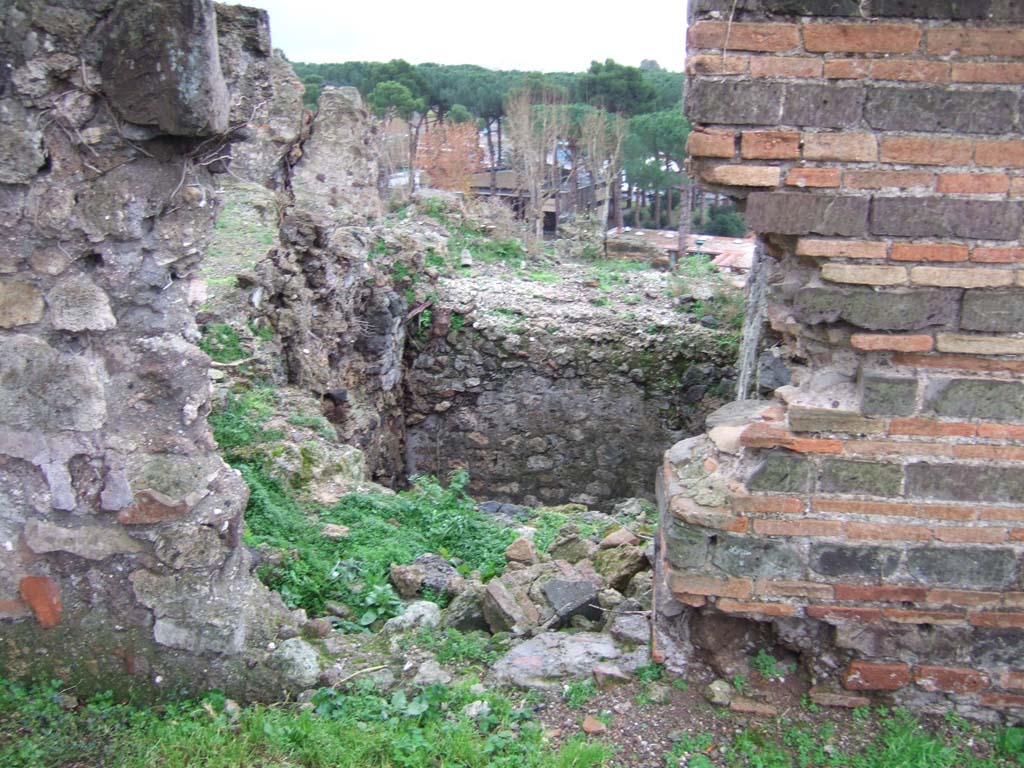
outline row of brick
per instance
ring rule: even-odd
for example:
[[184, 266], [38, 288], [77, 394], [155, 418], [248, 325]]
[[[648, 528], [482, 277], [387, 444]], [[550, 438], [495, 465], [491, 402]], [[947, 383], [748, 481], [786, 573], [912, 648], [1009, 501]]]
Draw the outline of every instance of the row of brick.
[[1003, 173], [935, 173], [912, 171], [853, 171], [832, 167], [784, 167], [768, 165], [718, 164], [694, 164], [697, 177], [707, 183], [727, 186], [768, 188], [781, 186], [857, 190], [909, 190], [944, 194], [975, 195], [1015, 198], [1024, 197], [1024, 176], [1012, 177]]
[[968, 668], [931, 665], [916, 665], [912, 668], [904, 663], [893, 663], [858, 660], [851, 662], [842, 677], [843, 686], [849, 690], [862, 691], [895, 691], [914, 683], [921, 689], [931, 693], [945, 693], [957, 695], [968, 695], [991, 691], [981, 695], [981, 703], [987, 706], [1006, 707], [1024, 707], [1024, 696], [992, 691], [994, 680], [998, 689], [1016, 691], [1019, 673], [1014, 670], [995, 670], [991, 672]]
[[950, 262], [954, 263], [970, 261], [987, 264], [1011, 264], [1024, 263], [1024, 247], [1014, 246], [991, 246], [943, 242], [904, 242], [889, 240], [860, 240], [852, 239], [842, 240], [819, 238], [800, 238], [796, 245], [796, 255], [824, 258], [911, 262]]
[[914, 436], [972, 438], [977, 434], [978, 425], [962, 422], [940, 423], [914, 417], [894, 420], [895, 426], [890, 426], [890, 436], [903, 439], [890, 440], [844, 439], [829, 437], [807, 437], [791, 432], [781, 425], [754, 423], [743, 432], [740, 438], [741, 445], [750, 448], [782, 448], [799, 453], [857, 456], [932, 456], [961, 458], [967, 460], [1024, 461], [1024, 446], [987, 443], [943, 441], [929, 442], [904, 438]]
[[822, 495], [811, 496], [809, 502], [798, 496], [786, 495], [734, 494], [729, 501], [735, 513], [747, 515], [766, 514], [798, 515], [810, 511], [821, 513], [849, 514], [876, 517], [910, 518], [924, 520], [970, 522], [1000, 522], [1011, 521], [1024, 522], [1024, 506], [1002, 506], [941, 504], [918, 501], [908, 502], [855, 500], [834, 498]]
[[[989, 616], [979, 622], [1019, 622], [1024, 603], [1024, 592], [989, 592], [906, 585], [865, 585], [772, 579], [721, 578], [713, 576], [676, 573], [674, 592], [692, 597], [714, 597], [741, 600], [757, 599], [756, 606], [778, 605], [769, 601], [780, 598], [816, 601], [812, 613], [859, 620], [873, 620], [882, 616], [880, 612], [884, 605], [854, 606], [833, 604], [854, 602], [862, 604], [895, 603], [917, 605], [922, 612], [927, 608], [934, 612], [964, 615]], [[980, 607], [988, 610], [974, 611]]]
[[805, 607], [788, 603], [772, 603], [717, 597], [714, 606], [725, 613], [764, 618], [791, 618], [803, 616], [829, 623], [856, 621], [868, 623], [883, 622], [894, 624], [922, 624], [948, 626], [973, 626], [994, 629], [1016, 629], [1024, 627], [1024, 615], [993, 612], [963, 613], [948, 611], [934, 611], [886, 608], [882, 609], [821, 605], [809, 605]]
[[[1024, 168], [1024, 139], [978, 139], [925, 136], [889, 136], [860, 132], [818, 132], [783, 130], [766, 130], [734, 131], [705, 129], [693, 131], [688, 137], [687, 152], [691, 157], [761, 159], [823, 161], [850, 163], [881, 163], [895, 165], [917, 165], [961, 168], [973, 165], [985, 168]], [[910, 188], [931, 180], [920, 177], [892, 177], [866, 175], [850, 179], [865, 188], [880, 188], [889, 187]], [[956, 175], [951, 175], [946, 185], [963, 186], [962, 182], [955, 182]]]
[[986, 355], [1024, 355], [1024, 340], [1016, 339], [1005, 336], [995, 336], [973, 335], [958, 333], [939, 333], [934, 337], [920, 335], [905, 337], [897, 344], [884, 341], [878, 335], [853, 335], [852, 347], [864, 350], [888, 348], [897, 351], [928, 351], [932, 349], [953, 354]]
[[[843, 416], [844, 412], [812, 411], [796, 406], [790, 417], [790, 429], [794, 432], [823, 432], [834, 434], [865, 436], [970, 438], [1016, 442], [1024, 440], [1024, 426], [983, 421], [957, 421], [920, 417], [909, 417], [888, 419], [863, 417], [856, 415]], [[915, 336], [881, 335], [876, 338], [888, 339], [913, 339]], [[780, 418], [771, 421], [781, 422], [785, 419]], [[865, 333], [864, 338], [875, 338]], [[835, 417], [828, 419], [831, 412]]]
[[789, 520], [749, 518], [721, 513], [685, 513], [680, 516], [685, 522], [732, 533], [753, 533], [760, 536], [838, 539], [867, 542], [891, 541], [896, 542], [923, 542], [999, 544], [1024, 542], [1024, 528], [993, 527], [969, 527], [910, 525], [815, 518], [802, 518]]
[[837, 58], [823, 59], [818, 56], [794, 56], [776, 55], [764, 56], [710, 53], [688, 56], [686, 64], [687, 73], [693, 75], [713, 75], [761, 78], [790, 78], [806, 80], [865, 80], [943, 84], [978, 84], [1011, 85], [1024, 83], [1024, 64], [1010, 62], [964, 61], [951, 62], [944, 59], [904, 58], [891, 59]]
[[[719, 577], [669, 571], [668, 584], [673, 595], [690, 605], [706, 603], [707, 599], [714, 598], [717, 609], [732, 613], [740, 613], [765, 617], [805, 617], [831, 623], [850, 622], [888, 622], [896, 624], [914, 624], [953, 625], [1000, 629], [1024, 629], [1024, 613], [1010, 610], [993, 610], [951, 609], [944, 604], [942, 609], [866, 606], [861, 602], [883, 602], [878, 600], [861, 601], [854, 598], [848, 601], [859, 603], [854, 605], [819, 602], [804, 603], [803, 598], [817, 601], [828, 600], [827, 590], [835, 585], [813, 585], [821, 594], [805, 595], [757, 594], [754, 580], [738, 577]], [[795, 597], [796, 601], [778, 602], [779, 598]], [[762, 599], [776, 597], [775, 601]], [[778, 582], [766, 582], [772, 586]]]
[[1024, 374], [1024, 361], [942, 354], [904, 353], [893, 354], [892, 360], [893, 364], [922, 368], [928, 368], [980, 373]]
[[690, 0], [691, 20], [731, 18], [737, 21], [777, 21], [783, 17], [813, 16], [821, 19], [830, 18], [882, 21], [889, 19], [926, 19], [930, 21], [984, 21], [995, 25], [1024, 21], [1024, 9], [1016, 3], [1003, 0], [744, 0], [738, 3], [734, 0]]
[[[836, 263], [829, 263], [822, 266], [821, 273], [824, 279], [831, 282], [876, 286], [899, 286], [914, 285], [918, 286], [964, 288], [970, 289], [1024, 286], [1024, 271], [1007, 268], [987, 268], [879, 265]], [[962, 351], [981, 354], [1023, 354], [1024, 350], [988, 351], [970, 349], [940, 350], [941, 351]], [[1012, 345], [1013, 339], [1002, 338], [1002, 342]], [[1023, 346], [1024, 342], [1016, 342]]]
[[732, 23], [720, 21], [699, 21], [688, 29], [687, 49], [692, 52], [701, 49], [782, 53], [802, 51], [815, 54], [842, 53], [877, 54], [923, 54], [935, 56], [982, 57], [1024, 57], [1024, 30], [1018, 27], [999, 27], [927, 26], [923, 23], [832, 23], [815, 21], [804, 23]]

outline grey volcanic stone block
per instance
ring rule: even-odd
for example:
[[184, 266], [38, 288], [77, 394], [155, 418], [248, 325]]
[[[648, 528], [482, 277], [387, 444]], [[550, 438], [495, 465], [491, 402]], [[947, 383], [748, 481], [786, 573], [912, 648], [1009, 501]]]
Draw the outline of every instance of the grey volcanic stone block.
[[956, 320], [960, 290], [929, 289], [884, 291], [861, 288], [813, 287], [802, 288], [795, 296], [793, 306], [794, 314], [799, 321], [812, 324], [842, 320], [859, 327], [871, 330], [917, 330], [933, 326], [951, 326]]
[[839, 196], [828, 194], [774, 192], [755, 192], [748, 195], [745, 215], [748, 226], [757, 232], [793, 235], [815, 234], [829, 236], [854, 237], [863, 236], [866, 230], [870, 198]]
[[827, 460], [822, 463], [819, 478], [819, 490], [823, 492], [868, 494], [878, 496], [899, 496], [902, 480], [902, 468], [898, 465], [872, 462], [837, 460]]
[[1017, 665], [1024, 656], [1024, 629], [989, 629], [977, 628], [972, 636], [971, 643], [963, 646], [969, 650], [971, 661], [980, 666], [1007, 665]]
[[686, 95], [686, 114], [691, 122], [757, 125], [777, 125], [780, 118], [784, 92], [782, 83], [717, 81], [697, 77], [689, 82]]
[[1021, 230], [1022, 217], [1020, 204], [1011, 202], [936, 198], [880, 197], [874, 199], [871, 206], [870, 227], [871, 234], [908, 237], [969, 238], [991, 240], [1016, 240]]
[[811, 465], [807, 460], [783, 451], [775, 451], [767, 454], [745, 483], [750, 491], [771, 491], [791, 493], [807, 493], [812, 479]]
[[707, 560], [709, 549], [708, 535], [689, 526], [673, 518], [668, 517], [665, 524], [665, 555], [668, 562], [677, 567], [687, 569], [693, 569], [702, 566]]
[[862, 581], [873, 581], [891, 576], [899, 566], [900, 552], [893, 548], [865, 546], [852, 546], [828, 544], [813, 544], [810, 553], [810, 569], [824, 576]]
[[760, 19], [775, 16], [860, 17], [861, 0], [690, 0], [691, 13], [697, 18], [713, 13], [721, 14], [726, 18], [735, 11], [735, 19]]
[[798, 579], [802, 576], [803, 561], [796, 547], [787, 542], [761, 538], [719, 534], [712, 555], [712, 563], [725, 572], [738, 577]]
[[857, 126], [860, 122], [866, 93], [861, 85], [845, 86], [834, 84], [792, 84], [787, 85], [781, 120], [781, 124], [803, 127], [841, 128]]
[[907, 554], [907, 572], [916, 579], [926, 584], [973, 589], [1007, 589], [1017, 584], [1017, 557], [1013, 549], [988, 549], [982, 552], [975, 548], [920, 548], [910, 550]]
[[916, 88], [877, 86], [868, 88], [864, 114], [867, 123], [876, 130], [919, 131], [926, 127], [929, 132], [943, 132], [1000, 134], [1013, 131], [1016, 127], [1017, 94], [1009, 91], [976, 91], [952, 90], [944, 86], [935, 86]]
[[969, 290], [964, 293], [960, 326], [964, 330], [982, 331], [996, 333], [1011, 333], [1024, 332], [1024, 291], [1016, 290]]
[[982, 379], [953, 379], [933, 383], [926, 391], [924, 407], [940, 416], [964, 418], [977, 418], [1019, 422], [1024, 421], [1024, 384], [1017, 382], [998, 381]]
[[105, 38], [106, 45], [101, 70], [104, 91], [122, 117], [132, 123], [155, 126], [172, 135], [199, 136], [224, 132], [228, 128], [229, 96], [221, 69], [218, 48], [216, 19], [212, 0], [148, 0], [144, 3], [118, 2]]
[[1016, 0], [870, 0], [869, 13], [873, 16], [937, 19], [942, 20], [987, 20], [999, 22], [1024, 20], [1024, 6]]
[[851, 17], [860, 15], [860, 0], [763, 0], [762, 5], [769, 13], [803, 16], [830, 16]]
[[915, 410], [918, 383], [916, 379], [865, 375], [862, 380], [861, 412], [865, 415], [883, 415], [904, 416], [912, 414]]
[[930, 663], [953, 663], [962, 662], [965, 648], [970, 648], [972, 628], [936, 625], [867, 624], [859, 622], [842, 623], [835, 628], [835, 640], [837, 647], [852, 650], [863, 656], [912, 659], [927, 658]]
[[924, 499], [1002, 503], [1024, 503], [1024, 474], [1019, 467], [981, 465], [916, 463], [906, 466], [907, 496]]
[[585, 580], [575, 580], [553, 579], [544, 584], [541, 588], [544, 595], [559, 618], [559, 625], [567, 624], [573, 616], [580, 615], [592, 620], [597, 620], [602, 616], [597, 597], [597, 590], [592, 582]]

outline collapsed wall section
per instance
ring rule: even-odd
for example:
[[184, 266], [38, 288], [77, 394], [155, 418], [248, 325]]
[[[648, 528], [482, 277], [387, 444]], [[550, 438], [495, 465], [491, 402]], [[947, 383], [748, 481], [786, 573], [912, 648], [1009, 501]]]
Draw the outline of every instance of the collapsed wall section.
[[688, 144], [693, 177], [744, 202], [747, 220], [774, 258], [767, 316], [796, 366], [793, 385], [778, 389], [774, 402], [737, 405], [709, 420], [709, 434], [679, 444], [668, 453], [659, 478], [663, 542], [659, 571], [665, 593], [660, 619], [678, 622], [689, 608], [772, 623], [779, 640], [802, 652], [807, 667], [821, 683], [812, 696], [821, 703], [858, 705], [871, 693], [889, 692], [897, 701], [936, 711], [1024, 713], [1024, 379], [1024, 249], [1021, 245], [1024, 150], [1021, 84], [1024, 80], [1024, 13], [1017, 3], [878, 0], [694, 0], [689, 11], [687, 112], [695, 127]]
[[731, 396], [734, 386], [727, 332], [705, 327], [675, 309], [665, 290], [663, 273], [645, 272], [623, 277], [622, 293], [610, 294], [579, 284], [583, 265], [562, 266], [555, 284], [536, 283], [506, 273], [497, 278], [483, 274], [441, 280], [429, 336], [411, 341], [406, 405], [406, 464], [408, 473], [444, 476], [458, 467], [469, 471], [471, 492], [481, 498], [532, 505], [556, 505], [567, 501], [608, 508], [621, 499], [651, 496], [650, 478], [666, 446], [701, 429], [704, 416]]

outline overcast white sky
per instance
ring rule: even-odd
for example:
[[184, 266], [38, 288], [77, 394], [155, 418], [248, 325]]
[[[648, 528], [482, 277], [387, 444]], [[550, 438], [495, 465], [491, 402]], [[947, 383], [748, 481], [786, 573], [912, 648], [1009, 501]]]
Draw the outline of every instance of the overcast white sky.
[[621, 63], [637, 66], [644, 59], [655, 59], [663, 68], [682, 71], [684, 60], [686, 0], [648, 0], [614, 4], [605, 0], [512, 0], [508, 2], [485, 2], [470, 0], [244, 0], [241, 4], [265, 8], [270, 14], [273, 43], [293, 61], [336, 62], [351, 60], [384, 61], [401, 57], [413, 63], [476, 64], [492, 68], [550, 71], [577, 71], [587, 69], [591, 61], [612, 58]]

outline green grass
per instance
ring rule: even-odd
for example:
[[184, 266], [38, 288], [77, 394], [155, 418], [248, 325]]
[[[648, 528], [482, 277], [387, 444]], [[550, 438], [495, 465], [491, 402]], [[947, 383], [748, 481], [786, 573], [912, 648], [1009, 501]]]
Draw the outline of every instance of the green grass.
[[[27, 688], [0, 679], [0, 764], [7, 768], [56, 768], [60, 766], [89, 766], [93, 768], [295, 768], [436, 768], [443, 765], [452, 768], [597, 768], [608, 764], [613, 749], [602, 743], [573, 738], [557, 749], [545, 743], [542, 728], [525, 702], [500, 693], [472, 694], [466, 685], [397, 691], [384, 697], [366, 683], [347, 691], [323, 689], [315, 696], [313, 710], [284, 705], [246, 707], [231, 717], [225, 711], [225, 698], [214, 691], [202, 700], [149, 709], [114, 703], [108, 695], [95, 698], [72, 711], [61, 707], [58, 682]], [[472, 720], [459, 712], [477, 698], [487, 701], [491, 713]]]
[[655, 682], [661, 679], [664, 671], [664, 665], [653, 663], [638, 667], [635, 671], [635, 677], [642, 683], [648, 683]]
[[427, 200], [421, 207], [422, 213], [442, 223], [448, 231], [450, 236], [448, 247], [453, 258], [461, 253], [463, 249], [468, 249], [474, 259], [486, 263], [505, 262], [518, 265], [520, 261], [528, 258], [528, 253], [522, 242], [514, 238], [495, 238], [464, 222], [458, 221], [449, 216], [442, 201]]
[[[465, 493], [466, 475], [456, 474], [446, 488], [428, 478], [418, 478], [412, 490], [393, 495], [355, 494], [344, 497], [337, 505], [310, 516], [289, 491], [257, 466], [237, 464], [252, 492], [246, 514], [246, 542], [251, 546], [265, 546], [283, 553], [282, 561], [261, 567], [259, 574], [266, 584], [279, 592], [289, 606], [305, 608], [312, 615], [322, 614], [327, 600], [338, 600], [352, 607], [364, 627], [396, 614], [401, 607], [388, 580], [391, 563], [408, 563], [420, 554], [435, 553], [458, 560], [464, 574], [477, 570], [487, 579], [504, 568], [504, 550], [516, 536], [477, 511], [475, 504]], [[340, 540], [324, 538], [320, 532], [325, 522], [349, 526], [350, 536]]]
[[624, 284], [628, 282], [627, 274], [647, 271], [649, 267], [645, 262], [626, 260], [601, 260], [593, 263], [589, 268], [589, 276], [598, 282], [598, 289], [604, 291], [612, 291], [615, 286]]
[[588, 702], [595, 698], [598, 693], [592, 680], [584, 680], [582, 681], [574, 681], [565, 686], [563, 697], [567, 706], [573, 709], [580, 709]]
[[552, 272], [546, 271], [533, 271], [528, 273], [527, 278], [532, 281], [548, 284], [556, 284], [561, 282], [562, 278]]
[[328, 439], [332, 439], [336, 438], [336, 430], [327, 418], [318, 414], [294, 414], [288, 418], [288, 422], [295, 426], [310, 428], [317, 432], [320, 436]]
[[727, 284], [710, 261], [698, 255], [681, 261], [675, 273], [669, 277], [668, 292], [671, 296], [678, 297], [690, 292], [692, 283], [698, 281], [710, 288], [710, 297], [676, 307], [698, 320], [709, 315], [715, 320], [715, 327], [719, 332], [718, 345], [722, 351], [732, 356], [738, 353], [745, 310], [743, 293]]
[[277, 430], [268, 430], [263, 427], [272, 414], [277, 400], [274, 390], [269, 387], [258, 387], [235, 394], [229, 395], [225, 403], [211, 412], [208, 420], [221, 451], [228, 463], [251, 462], [257, 460], [268, 444], [283, 438], [283, 433]]
[[758, 672], [764, 677], [768, 679], [784, 678], [788, 674], [793, 671], [792, 665], [782, 664], [763, 648], [758, 650], [757, 654], [751, 659], [750, 664], [751, 668]]
[[[431, 478], [413, 478], [413, 488], [398, 494], [350, 494], [330, 508], [308, 509], [298, 500], [294, 491], [272, 477], [268, 470], [280, 433], [264, 426], [277, 405], [274, 391], [264, 386], [232, 396], [210, 415], [210, 423], [225, 459], [240, 471], [251, 491], [246, 513], [246, 544], [278, 553], [257, 570], [263, 582], [280, 593], [288, 606], [305, 608], [311, 615], [322, 615], [327, 601], [338, 600], [350, 606], [360, 625], [370, 626], [395, 614], [402, 607], [388, 580], [391, 563], [406, 564], [421, 554], [434, 553], [457, 560], [462, 573], [477, 571], [486, 579], [504, 570], [504, 552], [516, 535], [477, 510], [477, 505], [465, 492], [469, 477], [463, 472], [453, 474], [446, 487]], [[328, 539], [320, 533], [327, 522], [348, 526], [351, 534], [345, 539]]]
[[490, 314], [499, 316], [512, 318], [518, 320], [523, 318], [523, 314], [518, 310], [506, 308], [495, 308], [488, 311]]
[[588, 523], [575, 519], [573, 515], [542, 508], [530, 519], [529, 524], [537, 530], [534, 536], [534, 543], [538, 552], [546, 552], [557, 537], [559, 530], [568, 523], [573, 523], [577, 528], [581, 537], [586, 538], [590, 537], [601, 531], [602, 527], [598, 524]]
[[412, 641], [417, 645], [433, 652], [438, 662], [443, 663], [470, 664], [478, 663], [488, 665], [494, 664], [500, 653], [488, 634], [481, 632], [464, 633], [451, 627], [441, 630], [424, 628], [417, 631], [412, 637]]
[[1024, 728], [983, 728], [955, 715], [947, 716], [945, 725], [933, 728], [925, 727], [916, 716], [902, 709], [871, 711], [865, 710], [848, 725], [844, 735], [860, 746], [845, 754], [833, 744], [838, 729], [836, 724], [827, 722], [797, 724], [783, 717], [773, 722], [760, 723], [720, 738], [711, 733], [684, 734], [666, 757], [665, 768], [1011, 768], [1024, 766]]
[[202, 336], [198, 345], [213, 361], [221, 363], [229, 363], [244, 359], [248, 355], [236, 330], [227, 324], [219, 323], [209, 323], [203, 329]]

